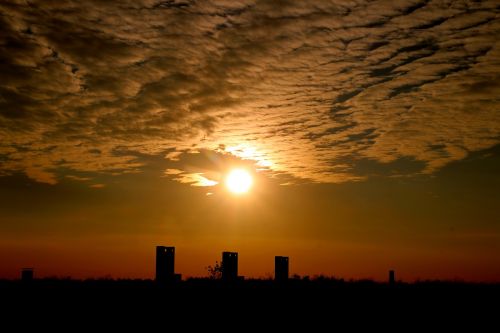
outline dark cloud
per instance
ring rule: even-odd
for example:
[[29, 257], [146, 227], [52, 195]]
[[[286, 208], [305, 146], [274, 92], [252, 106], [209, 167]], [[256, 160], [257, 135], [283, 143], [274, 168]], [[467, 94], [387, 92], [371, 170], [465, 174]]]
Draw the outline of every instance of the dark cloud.
[[[451, 162], [499, 143], [500, 22], [498, 4], [494, 1], [250, 1], [144, 1], [127, 2], [77, 1], [5, 1], [0, 4], [0, 150], [2, 174], [20, 171], [41, 182], [58, 182], [57, 169], [65, 168], [79, 172], [135, 172], [145, 164], [138, 162], [134, 154], [162, 154], [166, 151], [177, 152], [177, 157], [191, 151], [218, 151], [269, 169], [276, 173], [317, 182], [339, 182], [362, 179], [373, 174], [401, 174], [430, 173]], [[402, 160], [419, 167], [395, 167]], [[129, 154], [116, 154], [118, 147], [125, 147]]]

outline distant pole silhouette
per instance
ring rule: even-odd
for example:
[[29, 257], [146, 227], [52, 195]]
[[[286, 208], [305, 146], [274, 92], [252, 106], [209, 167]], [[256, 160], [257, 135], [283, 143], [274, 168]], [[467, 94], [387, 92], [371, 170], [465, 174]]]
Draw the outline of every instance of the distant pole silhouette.
[[222, 280], [227, 281], [236, 281], [238, 278], [238, 253], [236, 252], [223, 252], [222, 255]]
[[288, 280], [289, 272], [289, 258], [284, 256], [275, 256], [275, 281], [280, 282], [286, 281]]
[[175, 278], [174, 262], [175, 258], [175, 247], [156, 246], [156, 281], [162, 283], [168, 282], [169, 281], [173, 281]]
[[389, 285], [391, 285], [391, 286], [395, 284], [395, 271], [393, 270], [389, 270]]
[[32, 268], [23, 268], [21, 271], [21, 280], [24, 281], [32, 281], [34, 277], [34, 269]]

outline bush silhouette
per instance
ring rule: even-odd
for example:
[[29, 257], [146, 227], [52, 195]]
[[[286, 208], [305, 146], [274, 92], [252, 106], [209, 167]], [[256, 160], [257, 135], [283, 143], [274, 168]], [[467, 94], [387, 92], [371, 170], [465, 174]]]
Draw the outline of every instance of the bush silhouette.
[[223, 264], [216, 261], [215, 265], [214, 266], [210, 266], [210, 265], [206, 268], [208, 272], [209, 278], [213, 280], [218, 280], [222, 278], [223, 266], [221, 265]]

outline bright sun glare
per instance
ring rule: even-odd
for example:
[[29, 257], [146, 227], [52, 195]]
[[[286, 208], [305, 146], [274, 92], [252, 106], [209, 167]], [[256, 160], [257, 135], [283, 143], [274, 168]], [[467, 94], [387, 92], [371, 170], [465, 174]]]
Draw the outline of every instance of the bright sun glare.
[[246, 170], [240, 169], [235, 169], [230, 172], [226, 178], [225, 183], [227, 187], [232, 193], [237, 194], [242, 194], [248, 192], [252, 185], [253, 181], [251, 176]]

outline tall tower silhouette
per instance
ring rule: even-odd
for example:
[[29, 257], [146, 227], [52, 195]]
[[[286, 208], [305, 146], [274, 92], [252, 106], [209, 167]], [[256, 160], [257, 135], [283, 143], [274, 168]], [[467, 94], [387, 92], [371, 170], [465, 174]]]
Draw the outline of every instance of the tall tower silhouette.
[[288, 280], [289, 272], [289, 258], [284, 256], [275, 256], [275, 280], [280, 282]]
[[222, 255], [222, 279], [226, 281], [236, 281], [238, 277], [238, 253], [236, 252], [223, 252]]
[[162, 282], [173, 281], [175, 278], [174, 264], [175, 254], [175, 247], [156, 246], [156, 282]]

